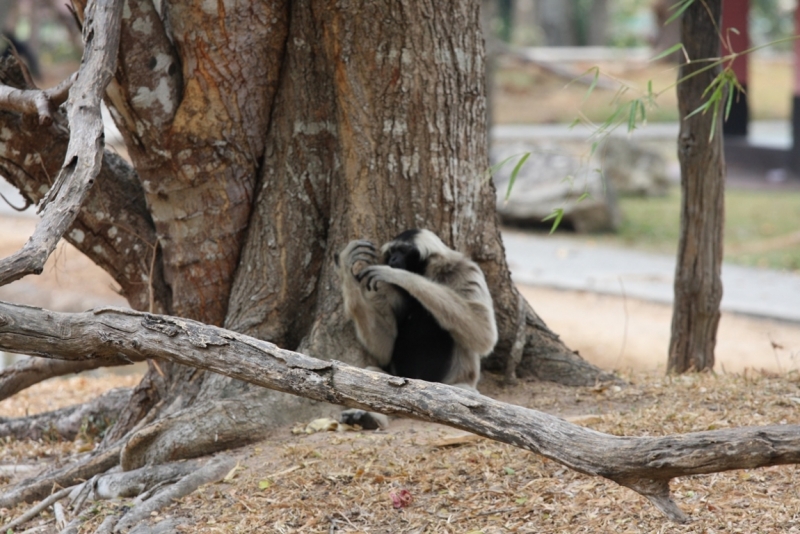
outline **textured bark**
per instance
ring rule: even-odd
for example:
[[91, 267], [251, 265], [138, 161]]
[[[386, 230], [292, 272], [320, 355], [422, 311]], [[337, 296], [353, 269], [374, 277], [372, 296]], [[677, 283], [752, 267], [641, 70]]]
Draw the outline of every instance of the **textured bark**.
[[[720, 318], [720, 304], [722, 296], [721, 267], [723, 251], [724, 199], [724, 183], [725, 167], [721, 123], [723, 114], [721, 110], [713, 122], [711, 112], [686, 117], [704, 103], [704, 92], [722, 67], [716, 66], [681, 82], [677, 87], [680, 117], [679, 156], [681, 171], [681, 222], [674, 288], [675, 293], [671, 335], [667, 368], [669, 372], [701, 371], [713, 368], [717, 330]], [[705, 2], [694, 2], [682, 16], [683, 44], [691, 61], [682, 65], [678, 76], [682, 78], [709, 66], [704, 59], [719, 57], [719, 40], [716, 30], [720, 25], [721, 0], [709, 0]]]
[[45, 437], [73, 440], [87, 423], [100, 429], [109, 426], [113, 423], [112, 416], [122, 410], [126, 405], [131, 395], [131, 390], [126, 388], [117, 388], [109, 391], [85, 404], [67, 407], [59, 410], [34, 415], [29, 417], [9, 418], [0, 418], [0, 438], [11, 437], [18, 439], [38, 440]]
[[59, 173], [40, 206], [42, 217], [32, 235], [20, 251], [7, 258], [0, 260], [0, 285], [11, 282], [31, 273], [39, 274], [61, 238], [73, 223], [101, 168], [104, 145], [104, 138], [100, 107], [102, 95], [111, 78], [110, 74], [116, 62], [123, 0], [99, 0], [92, 4], [94, 8], [87, 21], [86, 30], [86, 48], [78, 79], [71, 88], [66, 110], [72, 129], [66, 157]]
[[[153, 309], [219, 325], [310, 354], [361, 365], [371, 363], [345, 319], [331, 257], [351, 238], [364, 237], [382, 243], [406, 228], [425, 227], [438, 232], [447, 244], [473, 257], [485, 271], [495, 304], [500, 340], [490, 363], [509, 377], [537, 377], [584, 384], [609, 377], [571, 352], [528, 306], [511, 283], [494, 210], [495, 193], [485, 174], [488, 168], [483, 43], [478, 0], [460, 0], [447, 6], [430, 1], [360, 2], [320, 0], [207, 2], [128, 0], [122, 22], [119, 64], [105, 97], [137, 172], [130, 206], [111, 198], [112, 210], [152, 224], [141, 236], [139, 257], [109, 251], [106, 268], [133, 275], [124, 290], [137, 309], [147, 309], [146, 294]], [[124, 467], [214, 451], [261, 437], [270, 427], [318, 410], [318, 403], [257, 388], [246, 383], [163, 360], [151, 367], [101, 447], [121, 446]], [[5, 151], [17, 185], [25, 189], [39, 171], [18, 154]], [[9, 113], [0, 117], [26, 136], [43, 135], [29, 119]], [[78, 218], [103, 237], [111, 230], [82, 212]], [[134, 279], [151, 287], [136, 289]], [[79, 250], [95, 249], [80, 241]], [[57, 116], [49, 136], [56, 136]], [[24, 136], [26, 143], [43, 142]]]
[[[168, 291], [162, 277], [159, 258], [154, 256], [157, 243], [153, 223], [145, 202], [143, 189], [133, 168], [115, 154], [105, 151], [100, 172], [65, 239], [108, 272], [120, 286], [120, 291], [134, 309], [161, 312], [168, 311]], [[54, 124], [43, 126], [23, 115], [0, 111], [0, 129], [15, 133], [0, 139], [0, 172], [12, 185], [16, 186], [29, 204], [37, 204], [43, 199], [65, 159], [69, 136], [65, 115], [59, 111], [54, 114]], [[15, 62], [7, 59], [0, 61], [0, 82], [18, 87], [26, 87]]]
[[6, 399], [23, 390], [47, 379], [100, 368], [128, 365], [134, 363], [116, 357], [75, 362], [54, 360], [44, 358], [30, 357], [17, 362], [0, 370], [0, 400]]
[[351, 407], [404, 416], [444, 424], [517, 446], [554, 460], [581, 473], [603, 477], [630, 488], [648, 498], [672, 520], [682, 522], [687, 519], [669, 496], [669, 481], [674, 477], [800, 462], [800, 425], [782, 425], [699, 432], [673, 436], [635, 438], [614, 436], [580, 427], [548, 414], [494, 400], [474, 392], [446, 385], [395, 377], [338, 362], [315, 359], [245, 335], [185, 319], [111, 308], [78, 314], [62, 314], [0, 302], [0, 348], [9, 351], [30, 351], [63, 359], [84, 358], [87, 350], [100, 357], [115, 354], [161, 359], [200, 368], [265, 387]]

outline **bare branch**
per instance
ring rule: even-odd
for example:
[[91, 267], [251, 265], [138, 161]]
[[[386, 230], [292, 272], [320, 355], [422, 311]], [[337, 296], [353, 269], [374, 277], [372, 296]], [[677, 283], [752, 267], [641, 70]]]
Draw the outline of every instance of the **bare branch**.
[[13, 111], [25, 114], [38, 115], [39, 124], [45, 126], [52, 124], [53, 120], [53, 114], [58, 107], [66, 101], [71, 87], [77, 78], [78, 73], [73, 73], [70, 77], [61, 82], [58, 86], [47, 90], [29, 89], [20, 89], [0, 84], [0, 110]]
[[77, 79], [70, 90], [70, 99], [68, 105], [68, 116], [71, 127], [71, 136], [63, 167], [42, 205], [43, 217], [32, 236], [20, 251], [0, 262], [0, 286], [32, 273], [40, 274], [45, 262], [61, 238], [74, 221], [101, 167], [104, 143], [103, 126], [100, 110], [102, 96], [114, 72], [118, 48], [122, 10], [122, 0], [96, 0], [90, 7], [84, 32], [86, 46], [83, 62]]
[[518, 406], [502, 403], [475, 393], [450, 386], [389, 376], [340, 363], [318, 360], [245, 335], [185, 319], [110, 308], [77, 314], [64, 314], [0, 302], [0, 350], [38, 354], [62, 359], [85, 359], [113, 355], [156, 358], [203, 369], [265, 387], [321, 401], [424, 420], [452, 426], [543, 455], [581, 473], [603, 477], [630, 488], [648, 498], [673, 521], [683, 522], [686, 518], [669, 495], [669, 482], [673, 477], [800, 462], [800, 425], [787, 425], [721, 430], [660, 437], [617, 437], [574, 425], [557, 417]]
[[22, 515], [16, 519], [0, 527], [0, 532], [6, 532], [11, 531], [18, 526], [23, 524], [39, 514], [48, 507], [67, 496], [74, 489], [71, 487], [61, 489], [61, 490], [49, 496], [36, 505], [32, 507]]
[[79, 361], [71, 361], [57, 360], [35, 357], [31, 357], [19, 361], [10, 366], [0, 370], [0, 401], [5, 399], [31, 386], [51, 378], [106, 367], [129, 365], [133, 363], [116, 357]]
[[76, 437], [87, 420], [95, 419], [99, 416], [114, 420], [130, 399], [132, 390], [128, 388], [115, 388], [85, 403], [67, 407], [54, 411], [16, 418], [0, 418], [0, 437], [12, 436], [18, 439], [40, 439], [46, 436], [59, 436], [64, 439], [71, 440]]

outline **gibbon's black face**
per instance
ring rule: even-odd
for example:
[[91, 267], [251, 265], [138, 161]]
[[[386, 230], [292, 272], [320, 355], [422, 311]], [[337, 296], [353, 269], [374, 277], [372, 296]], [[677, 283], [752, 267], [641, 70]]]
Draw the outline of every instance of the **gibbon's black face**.
[[384, 258], [384, 262], [391, 267], [406, 270], [420, 275], [424, 275], [427, 264], [427, 258], [422, 258], [419, 250], [415, 244], [414, 240], [419, 231], [417, 230], [407, 230], [396, 237], [392, 245], [387, 251]]

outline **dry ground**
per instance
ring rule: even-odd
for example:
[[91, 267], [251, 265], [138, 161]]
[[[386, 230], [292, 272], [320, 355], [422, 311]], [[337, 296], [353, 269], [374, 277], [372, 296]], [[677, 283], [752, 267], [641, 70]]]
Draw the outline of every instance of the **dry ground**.
[[[679, 505], [695, 519], [687, 526], [670, 525], [647, 501], [616, 484], [574, 473], [556, 463], [512, 447], [482, 439], [465, 438], [463, 433], [443, 426], [400, 420], [387, 432], [293, 434], [290, 428], [277, 429], [269, 440], [234, 451], [241, 464], [229, 481], [203, 487], [151, 519], [156, 523], [170, 516], [188, 519], [184, 532], [359, 532], [382, 533], [419, 532], [800, 532], [800, 468], [789, 466], [685, 478], [672, 485]], [[656, 435], [749, 425], [800, 424], [800, 325], [725, 315], [720, 332], [718, 358], [722, 361], [717, 374], [668, 378], [663, 376], [670, 311], [666, 306], [620, 298], [525, 287], [523, 291], [547, 323], [586, 358], [602, 367], [618, 369], [631, 385], [620, 388], [569, 388], [531, 381], [506, 389], [487, 375], [479, 388], [492, 397], [567, 417], [597, 430], [617, 435]], [[53, 260], [42, 278], [29, 277], [0, 290], [0, 298], [70, 310], [119, 301], [110, 280], [72, 249], [66, 248]], [[112, 387], [135, 384], [139, 375], [95, 375], [47, 381], [0, 403], [0, 416], [22, 416], [78, 402]], [[6, 441], [0, 448], [0, 464], [35, 470], [67, 462], [93, 445], [90, 435], [74, 443]], [[22, 244], [31, 224], [23, 219], [0, 219], [0, 257]], [[126, 503], [116, 502], [97, 505], [96, 516], [83, 531], [91, 532], [107, 514]], [[395, 510], [393, 502], [405, 489], [412, 499], [408, 506]], [[3, 522], [21, 513], [21, 508], [0, 511]]]

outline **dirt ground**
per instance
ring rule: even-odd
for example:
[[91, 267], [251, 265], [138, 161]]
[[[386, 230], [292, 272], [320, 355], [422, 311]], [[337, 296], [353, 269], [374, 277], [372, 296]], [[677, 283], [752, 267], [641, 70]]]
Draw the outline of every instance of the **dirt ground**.
[[[479, 439], [440, 425], [398, 419], [387, 432], [328, 432], [294, 434], [290, 428], [277, 429], [269, 440], [233, 451], [240, 464], [226, 481], [204, 487], [151, 518], [153, 523], [176, 518], [187, 522], [176, 531], [205, 533], [296, 532], [444, 533], [561, 532], [800, 532], [800, 468], [786, 466], [685, 478], [672, 484], [679, 506], [694, 519], [688, 526], [669, 524], [653, 506], [633, 492], [606, 481], [577, 474], [552, 461], [506, 445]], [[479, 389], [491, 397], [567, 417], [580, 424], [614, 435], [658, 435], [750, 425], [800, 424], [800, 326], [725, 314], [718, 337], [718, 373], [671, 378], [663, 376], [670, 319], [669, 306], [607, 296], [524, 287], [522, 291], [547, 323], [588, 360], [604, 368], [617, 370], [630, 384], [624, 387], [570, 388], [532, 381], [504, 388], [494, 376], [485, 376]], [[28, 277], [0, 290], [0, 299], [73, 311], [106, 304], [122, 305], [110, 279], [76, 251], [65, 245], [48, 265], [42, 277]], [[0, 403], [0, 416], [17, 416], [49, 410], [84, 400], [112, 387], [135, 385], [139, 375], [96, 374], [47, 381]], [[4, 441], [0, 447], [0, 465], [17, 465], [20, 472], [5, 479], [6, 485], [49, 466], [67, 463], [93, 446], [93, 436], [83, 436], [74, 443]], [[20, 247], [33, 228], [32, 220], [3, 217], [0, 221], [0, 257]], [[96, 505], [81, 532], [92, 532], [107, 514], [120, 512], [129, 502], [109, 502]], [[0, 511], [3, 523], [20, 514], [25, 507]], [[25, 527], [53, 519], [46, 513]]]

